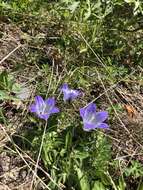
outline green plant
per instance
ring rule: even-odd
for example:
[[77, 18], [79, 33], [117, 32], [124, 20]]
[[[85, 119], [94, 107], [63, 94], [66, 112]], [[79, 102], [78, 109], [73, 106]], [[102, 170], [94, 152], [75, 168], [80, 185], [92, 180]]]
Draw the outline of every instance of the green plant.
[[143, 176], [143, 168], [142, 164], [137, 161], [131, 161], [131, 165], [130, 166], [126, 168], [125, 173], [126, 176], [133, 176], [135, 178], [139, 178], [137, 177]]
[[[143, 174], [142, 169], [142, 165], [138, 162], [132, 161], [123, 174], [118, 173], [114, 175], [119, 168], [118, 166], [111, 168], [115, 155], [112, 151], [112, 145], [114, 148], [115, 141], [113, 144], [109, 137], [114, 140], [120, 141], [120, 126], [115, 127], [117, 113], [121, 119], [124, 111], [120, 97], [115, 97], [119, 102], [111, 104], [114, 90], [118, 84], [121, 88], [120, 81], [130, 80], [140, 88], [142, 84], [142, 76], [141, 69], [137, 70], [137, 73], [131, 73], [142, 65], [142, 15], [143, 5], [142, 1], [136, 0], [84, 0], [86, 1], [65, 0], [57, 1], [31, 0], [0, 1], [0, 8], [2, 20], [6, 20], [6, 25], [14, 24], [13, 28], [19, 28], [22, 32], [20, 40], [26, 50], [22, 59], [22, 64], [16, 60], [16, 66], [26, 82], [32, 84], [35, 90], [32, 92], [42, 96], [46, 99], [49, 96], [55, 96], [62, 113], [59, 113], [58, 117], [54, 116], [48, 120], [48, 124], [46, 128], [42, 147], [43, 127], [44, 122], [39, 122], [39, 120], [28, 113], [26, 114], [20, 114], [21, 126], [30, 126], [31, 129], [20, 133], [25, 139], [21, 147], [25, 151], [29, 151], [33, 158], [37, 159], [38, 150], [41, 145], [42, 149], [41, 158], [41, 166], [52, 178], [44, 178], [46, 184], [52, 190], [56, 190], [61, 183], [68, 189], [77, 190], [124, 190], [128, 188], [133, 179], [141, 178]], [[87, 133], [83, 132], [79, 115], [79, 107], [83, 107], [91, 101], [95, 102], [101, 110], [105, 108], [109, 110], [110, 118], [111, 131], [97, 131]], [[0, 102], [19, 99], [29, 93], [29, 90], [22, 86], [13, 76], [18, 74], [12, 72], [17, 68], [13, 68], [13, 71], [9, 70], [0, 73]], [[83, 98], [79, 97], [78, 102], [68, 103], [62, 103], [59, 87], [63, 82], [68, 82], [71, 86], [83, 91]], [[5, 111], [5, 107], [0, 109], [0, 121], [6, 124], [4, 115]], [[142, 190], [142, 182], [136, 185], [138, 190]], [[39, 112], [39, 116], [45, 107], [43, 106]], [[22, 65], [22, 69], [20, 70], [18, 65]], [[19, 137], [17, 144], [21, 142]], [[6, 33], [2, 30], [1, 35]], [[113, 133], [117, 133], [115, 137]], [[108, 101], [110, 98], [110, 105]]]
[[[27, 95], [29, 92], [29, 90], [28, 89], [23, 87], [19, 84], [15, 82], [14, 77], [10, 74], [9, 74], [5, 71], [4, 71], [0, 73], [0, 100], [13, 100], [24, 99]], [[25, 94], [26, 92], [27, 94]]]

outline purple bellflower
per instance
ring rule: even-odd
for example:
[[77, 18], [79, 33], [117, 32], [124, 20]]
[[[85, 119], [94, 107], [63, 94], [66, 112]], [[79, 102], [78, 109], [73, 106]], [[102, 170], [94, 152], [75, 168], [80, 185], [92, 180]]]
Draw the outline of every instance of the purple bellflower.
[[97, 128], [109, 128], [108, 124], [104, 123], [104, 122], [108, 117], [108, 112], [104, 111], [98, 112], [96, 112], [96, 105], [93, 103], [92, 103], [87, 106], [88, 107], [82, 108], [80, 110], [80, 116], [81, 116], [83, 120], [84, 128], [83, 126], [84, 131], [89, 131], [93, 130]]
[[30, 110], [32, 113], [36, 113], [36, 115], [40, 118], [45, 119], [43, 120], [47, 120], [51, 114], [56, 113], [60, 112], [58, 111], [60, 110], [56, 107], [55, 106], [55, 99], [53, 98], [49, 98], [45, 100], [42, 100], [44, 99], [40, 96], [36, 96], [35, 99], [35, 103], [30, 106]]
[[73, 90], [68, 87], [68, 83], [67, 85], [66, 83], [62, 85], [61, 90], [62, 91], [64, 95], [63, 100], [65, 101], [69, 101], [67, 100], [71, 101], [75, 99], [81, 94], [80, 91], [76, 90]]

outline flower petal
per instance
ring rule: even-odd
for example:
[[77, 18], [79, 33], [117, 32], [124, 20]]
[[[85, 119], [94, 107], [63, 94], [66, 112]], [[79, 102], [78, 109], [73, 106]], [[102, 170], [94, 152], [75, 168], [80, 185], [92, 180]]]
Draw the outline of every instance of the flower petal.
[[83, 131], [84, 130], [85, 131], [89, 131], [94, 129], [98, 127], [97, 126], [92, 124], [86, 123], [84, 123]]
[[85, 115], [86, 108], [80, 108], [80, 115], [83, 119], [84, 117], [84, 113]]
[[68, 84], [66, 83], [64, 83], [61, 88], [62, 92], [63, 91], [68, 89]]
[[46, 105], [50, 106], [48, 107], [53, 107], [55, 104], [55, 98], [53, 97], [51, 98], [47, 98], [49, 99], [45, 100]]
[[96, 110], [96, 105], [94, 103], [90, 103], [86, 108], [86, 112], [95, 112]]
[[80, 94], [81, 93], [77, 90], [73, 90], [69, 88], [67, 83], [66, 83], [62, 85], [61, 90], [62, 91], [64, 95], [63, 100], [65, 101], [69, 100], [73, 100], [79, 96]]
[[59, 108], [55, 107], [51, 110], [51, 113], [59, 113], [60, 112]]
[[73, 100], [78, 97], [80, 93], [79, 92], [78, 90], [73, 90], [67, 89], [63, 91], [64, 97], [63, 96], [64, 101], [71, 100]]
[[66, 101], [70, 99], [70, 93], [65, 91], [64, 93], [63, 91], [64, 95], [63, 100]]
[[81, 93], [77, 90], [71, 90], [70, 95], [70, 99], [73, 100], [79, 96], [80, 94]]
[[101, 124], [96, 127], [98, 128], [102, 128], [109, 129], [109, 125], [105, 123], [101, 123]]
[[36, 102], [37, 106], [40, 106], [44, 104], [44, 100], [43, 99], [41, 96], [36, 96], [35, 99], [35, 104]]
[[37, 112], [37, 108], [35, 104], [33, 104], [30, 106], [29, 107], [30, 112], [35, 113], [33, 112]]
[[108, 112], [104, 111], [100, 111], [102, 112], [97, 112], [95, 118], [97, 124], [100, 123], [101, 123], [107, 119], [108, 117]]
[[49, 118], [50, 114], [39, 114], [38, 117], [42, 119], [47, 120]]
[[84, 120], [86, 121], [90, 120], [88, 119], [92, 117], [96, 114], [96, 105], [94, 103], [90, 103], [92, 104], [89, 104], [86, 108], [84, 116]]

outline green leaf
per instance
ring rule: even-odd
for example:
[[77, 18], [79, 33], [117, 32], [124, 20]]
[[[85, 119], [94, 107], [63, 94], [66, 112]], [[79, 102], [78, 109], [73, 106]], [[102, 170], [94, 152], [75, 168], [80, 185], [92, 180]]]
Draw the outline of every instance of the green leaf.
[[[140, 182], [142, 183], [139, 183], [137, 190], [143, 190], [143, 182]], [[140, 180], [142, 181], [142, 179]]]
[[104, 185], [99, 181], [95, 181], [94, 185], [92, 189], [93, 190], [106, 190]]
[[2, 90], [6, 88], [8, 85], [8, 75], [6, 71], [2, 71], [4, 72], [0, 73], [0, 89], [2, 89]]
[[66, 135], [65, 144], [65, 149], [68, 150], [70, 149], [72, 142], [72, 132], [70, 131], [68, 131]]
[[105, 185], [111, 185], [110, 179], [109, 176], [102, 172], [100, 176], [101, 180], [101, 182]]
[[88, 178], [87, 175], [78, 168], [76, 166], [76, 170], [77, 172], [78, 178], [80, 185], [81, 190], [90, 190], [90, 186], [88, 182]]
[[119, 179], [119, 184], [118, 189], [121, 190], [125, 190], [126, 186], [126, 184], [122, 175]]
[[69, 4], [68, 9], [72, 12], [70, 13], [74, 13], [80, 3], [80, 1], [75, 2], [77, 1], [73, 2], [70, 6]]
[[11, 91], [12, 89], [12, 87], [14, 83], [13, 77], [11, 75], [7, 75], [9, 74], [5, 71], [4, 71], [0, 73], [0, 89], [2, 90], [6, 90]]
[[135, 3], [135, 0], [123, 0], [127, 3]]
[[0, 90], [0, 100], [10, 99], [10, 96], [7, 94], [8, 93], [2, 90]]
[[141, 164], [137, 161], [131, 161], [131, 166], [127, 168], [126, 168], [125, 172], [126, 176], [131, 176], [131, 175], [135, 178], [137, 178], [141, 176], [143, 176], [143, 168]]
[[75, 150], [74, 153], [74, 158], [77, 159], [83, 160], [84, 159], [88, 157], [89, 157], [89, 153], [84, 151], [84, 152], [79, 150]]

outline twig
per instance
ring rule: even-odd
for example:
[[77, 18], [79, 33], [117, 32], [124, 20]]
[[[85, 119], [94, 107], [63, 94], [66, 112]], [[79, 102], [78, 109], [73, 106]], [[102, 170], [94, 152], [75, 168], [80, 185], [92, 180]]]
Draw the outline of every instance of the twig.
[[0, 61], [0, 64], [3, 62], [9, 57], [18, 49], [23, 45], [20, 44], [15, 48], [7, 55]]
[[37, 161], [35, 167], [34, 173], [31, 185], [30, 190], [32, 190], [35, 177], [37, 174], [37, 170], [39, 163], [40, 158], [43, 146], [45, 135], [47, 126], [47, 122], [46, 120], [43, 133], [41, 142], [41, 146], [40, 147], [38, 156]]

